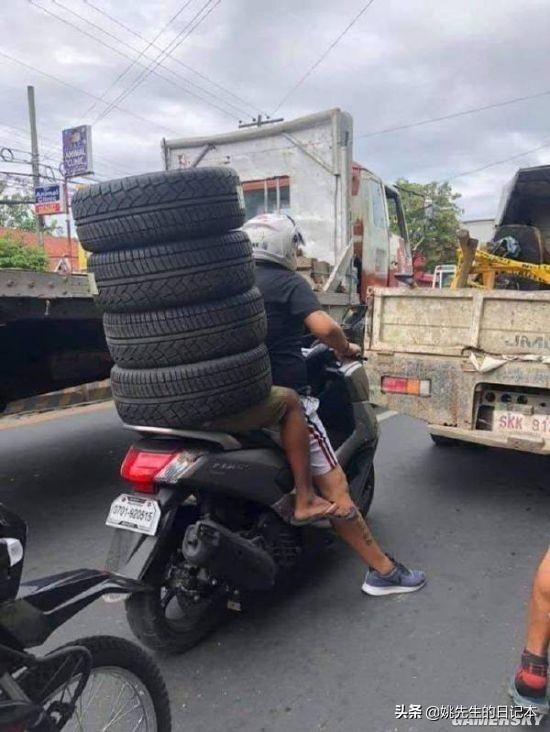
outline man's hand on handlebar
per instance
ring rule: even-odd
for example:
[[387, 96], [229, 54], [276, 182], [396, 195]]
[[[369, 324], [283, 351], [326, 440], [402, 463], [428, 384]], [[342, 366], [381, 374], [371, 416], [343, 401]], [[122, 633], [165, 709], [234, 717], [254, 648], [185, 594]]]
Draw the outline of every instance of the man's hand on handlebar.
[[337, 352], [337, 357], [341, 360], [352, 360], [356, 359], [362, 355], [362, 350], [360, 346], [354, 343], [348, 343], [347, 349], [342, 352]]

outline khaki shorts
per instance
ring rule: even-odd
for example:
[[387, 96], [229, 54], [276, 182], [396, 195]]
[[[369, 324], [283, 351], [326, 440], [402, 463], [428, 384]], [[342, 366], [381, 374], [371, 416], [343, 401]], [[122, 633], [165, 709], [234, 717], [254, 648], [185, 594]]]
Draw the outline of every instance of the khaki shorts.
[[273, 386], [268, 396], [262, 402], [239, 413], [215, 419], [206, 423], [202, 426], [207, 430], [237, 433], [244, 433], [260, 429], [277, 427], [286, 412], [288, 395], [294, 393], [285, 387]]

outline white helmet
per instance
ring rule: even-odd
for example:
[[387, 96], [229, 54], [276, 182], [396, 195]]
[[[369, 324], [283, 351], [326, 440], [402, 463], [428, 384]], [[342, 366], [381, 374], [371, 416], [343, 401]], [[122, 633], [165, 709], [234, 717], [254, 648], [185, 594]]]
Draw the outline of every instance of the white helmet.
[[293, 271], [297, 269], [297, 257], [299, 248], [303, 241], [302, 235], [293, 219], [285, 214], [275, 214], [269, 213], [259, 215], [249, 220], [242, 228], [248, 235], [253, 247], [253, 255], [255, 260], [273, 262]]

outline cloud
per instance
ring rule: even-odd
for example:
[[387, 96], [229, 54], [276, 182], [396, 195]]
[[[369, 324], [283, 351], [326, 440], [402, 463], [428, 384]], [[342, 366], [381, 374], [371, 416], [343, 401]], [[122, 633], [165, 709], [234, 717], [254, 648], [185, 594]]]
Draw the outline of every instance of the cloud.
[[[548, 8], [546, 0], [464, 0], [460, 3], [443, 3], [439, 0], [377, 0], [280, 111], [288, 118], [337, 106], [353, 113], [356, 135], [354, 157], [389, 180], [401, 177], [422, 181], [456, 176], [550, 142], [545, 123], [550, 113], [550, 96], [434, 124], [362, 139], [360, 134], [545, 90], [541, 70], [548, 68], [550, 49], [547, 42]], [[159, 68], [117, 104], [128, 112], [115, 108], [93, 126], [98, 175], [108, 176], [160, 168], [160, 138], [234, 130], [239, 119], [258, 110], [271, 111], [361, 7], [364, 0], [336, 4], [333, 0], [278, 0], [277, 4], [251, 0], [223, 0], [174, 53], [176, 60], [165, 60], [172, 72]], [[59, 156], [60, 129], [81, 121], [92, 122], [107, 105], [100, 101], [87, 113], [96, 95], [113, 101], [142, 75], [142, 68], [137, 63], [114, 85], [115, 81], [147, 43], [94, 9], [93, 5], [151, 41], [182, 5], [182, 0], [143, 1], [121, 0], [3, 0], [0, 15], [4, 30], [1, 50], [79, 89], [72, 89], [38, 73], [2, 59], [3, 114], [0, 144], [22, 145], [27, 121], [25, 85], [32, 82], [36, 88], [40, 133], [48, 139], [47, 154]], [[517, 167], [550, 162], [550, 148], [453, 181], [468, 216], [493, 215], [503, 185]], [[162, 47], [171, 41], [205, 2], [194, 0], [156, 42]], [[181, 66], [187, 64], [219, 84], [215, 86]], [[159, 52], [150, 47], [142, 58], [155, 58]], [[66, 22], [37, 9], [39, 5]]]

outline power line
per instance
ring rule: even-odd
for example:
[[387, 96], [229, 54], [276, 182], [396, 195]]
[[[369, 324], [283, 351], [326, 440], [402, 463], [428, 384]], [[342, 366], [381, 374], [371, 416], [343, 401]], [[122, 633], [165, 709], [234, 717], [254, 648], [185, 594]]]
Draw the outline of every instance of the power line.
[[[114, 101], [118, 103], [126, 98], [153, 73], [158, 73], [156, 70], [166, 56], [166, 53], [175, 51], [181, 44], [215, 8], [220, 4], [221, 0], [216, 0], [202, 17], [198, 16], [215, 0], [207, 0], [204, 4], [191, 20], [166, 47], [149, 66], [142, 71], [126, 91], [121, 93]], [[112, 103], [96, 118], [96, 122], [105, 118], [113, 109]], [[194, 26], [191, 24], [198, 18]], [[213, 105], [220, 109], [217, 105]]]
[[[49, 150], [52, 154], [50, 155], [42, 153], [42, 157], [49, 159], [53, 159], [52, 155], [56, 155], [56, 160], [61, 147], [61, 142], [45, 135], [39, 135], [39, 140], [41, 144], [42, 150]], [[99, 161], [117, 173], [128, 174], [135, 174], [135, 172], [125, 167], [117, 161], [112, 160], [103, 156], [97, 155], [94, 151], [94, 159]], [[15, 135], [20, 139], [23, 139], [26, 144], [30, 134], [26, 129], [11, 125], [1, 122], [0, 126], [13, 131], [8, 134]]]
[[[268, 114], [263, 110], [259, 109], [248, 101], [236, 94], [226, 87], [217, 82], [202, 72], [199, 71], [173, 56], [171, 52], [167, 54], [169, 58], [183, 68], [192, 73], [233, 98], [253, 110], [255, 114], [259, 111], [265, 114]], [[97, 6], [89, 0], [82, 0], [82, 2], [89, 6], [98, 13], [104, 16], [117, 25], [144, 42], [148, 42], [147, 38], [105, 11]], [[151, 46], [161, 51], [161, 47], [153, 41]]]
[[359, 12], [350, 22], [346, 27], [334, 40], [315, 62], [286, 94], [270, 115], [273, 116], [289, 98], [307, 79], [329, 54], [359, 19], [370, 7], [373, 4], [374, 0], [368, 0], [368, 2], [363, 6]]
[[[134, 60], [130, 55], [120, 50], [120, 48], [113, 46], [89, 32], [49, 9], [38, 4], [37, 0], [29, 0], [29, 3], [46, 14], [75, 29], [80, 33], [88, 37], [119, 55], [130, 60]], [[238, 117], [212, 102], [211, 102], [171, 79], [155, 71], [154, 73], [177, 88], [190, 95], [215, 108], [224, 114], [231, 117], [237, 121]], [[103, 99], [94, 95], [89, 95], [93, 98], [105, 103]], [[117, 39], [117, 42], [127, 46], [121, 39]], [[116, 99], [112, 106], [119, 108]], [[170, 69], [166, 69], [177, 77], [179, 76]], [[146, 64], [139, 62], [141, 67], [146, 67]], [[173, 134], [180, 134], [178, 131]], [[134, 51], [137, 50], [132, 47]]]
[[[94, 94], [45, 72], [32, 65], [18, 59], [0, 50], [0, 56], [9, 60], [37, 73], [79, 93], [95, 99], [101, 99]], [[158, 129], [163, 129], [171, 132], [177, 136], [180, 132], [165, 126], [162, 126], [158, 123], [144, 117], [125, 108], [115, 105], [120, 111], [141, 121], [154, 126]]]
[[449, 114], [409, 123], [394, 126], [357, 135], [356, 138], [367, 138], [375, 136], [422, 126], [479, 112], [501, 107], [550, 95], [550, 90], [534, 94], [522, 96], [468, 109]]
[[[157, 40], [190, 4], [193, 0], [187, 0], [173, 16], [168, 21], [157, 34], [152, 41], [148, 42], [147, 47], [141, 50], [136, 58], [132, 60], [130, 64], [126, 67], [104, 91], [101, 95], [101, 99], [103, 100], [110, 90], [115, 87], [118, 82], [129, 72], [144, 54]], [[83, 115], [84, 118], [90, 113], [97, 104], [95, 101]]]
[[472, 170], [458, 174], [445, 178], [446, 181], [449, 181], [479, 173], [485, 170], [498, 165], [506, 163], [531, 154], [546, 148], [550, 147], [550, 142], [549, 142], [515, 155], [496, 161], [490, 163]]

